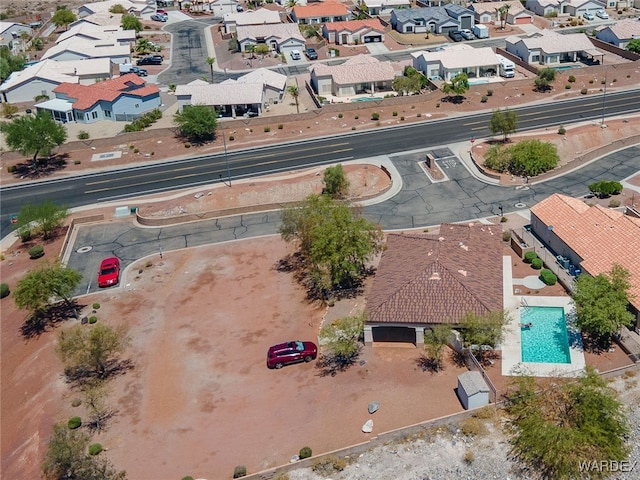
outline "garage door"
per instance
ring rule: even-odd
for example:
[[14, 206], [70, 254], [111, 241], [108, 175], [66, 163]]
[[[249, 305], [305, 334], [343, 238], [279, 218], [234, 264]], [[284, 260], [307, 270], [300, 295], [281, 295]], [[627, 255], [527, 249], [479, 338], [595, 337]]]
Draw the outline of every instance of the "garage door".
[[373, 342], [382, 342], [405, 343], [415, 344], [416, 337], [415, 330], [416, 329], [404, 327], [373, 327], [372, 330]]
[[515, 19], [515, 24], [527, 24], [531, 23], [532, 19], [533, 18], [529, 16], [525, 16], [523, 17], [519, 17]]
[[382, 39], [381, 35], [376, 35], [378, 36], [368, 36], [364, 38], [365, 43], [380, 42], [382, 41]]

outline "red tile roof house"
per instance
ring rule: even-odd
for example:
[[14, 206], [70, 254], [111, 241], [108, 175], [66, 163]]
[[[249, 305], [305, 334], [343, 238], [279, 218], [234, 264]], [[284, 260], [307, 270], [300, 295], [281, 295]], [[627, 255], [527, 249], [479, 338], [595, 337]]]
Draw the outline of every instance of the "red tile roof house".
[[454, 328], [467, 313], [482, 315], [490, 312], [503, 310], [503, 282], [502, 261], [503, 251], [502, 230], [500, 226], [480, 224], [442, 224], [438, 234], [389, 234], [385, 251], [382, 255], [367, 301], [366, 309], [368, 317], [365, 326], [365, 343], [398, 339], [420, 346], [424, 344], [424, 330], [438, 324], [449, 324]]
[[134, 73], [90, 85], [83, 85], [72, 83], [63, 83], [52, 90], [57, 98], [34, 105], [38, 111], [43, 110], [49, 111], [55, 120], [65, 123], [71, 121], [76, 121], [80, 123], [91, 123], [102, 120], [123, 121], [131, 121], [147, 112], [160, 107], [161, 101], [159, 88], [155, 85], [148, 84], [140, 77]]
[[640, 329], [640, 218], [636, 218], [618, 211], [597, 205], [589, 206], [582, 200], [558, 194], [554, 194], [530, 209], [531, 213], [531, 231], [555, 259], [559, 255], [568, 258], [571, 265], [593, 276], [609, 272], [615, 262], [630, 272], [631, 294], [630, 305], [631, 311], [636, 317], [636, 330]]
[[321, 24], [331, 22], [345, 21], [351, 19], [351, 13], [345, 5], [341, 3], [333, 1], [325, 1], [327, 2], [314, 3], [303, 6], [295, 6], [291, 12], [291, 17], [294, 22], [301, 24]]
[[374, 18], [363, 20], [355, 20], [339, 22], [328, 22], [323, 25], [322, 35], [330, 42], [338, 44], [360, 44], [384, 41], [384, 28], [378, 18]]

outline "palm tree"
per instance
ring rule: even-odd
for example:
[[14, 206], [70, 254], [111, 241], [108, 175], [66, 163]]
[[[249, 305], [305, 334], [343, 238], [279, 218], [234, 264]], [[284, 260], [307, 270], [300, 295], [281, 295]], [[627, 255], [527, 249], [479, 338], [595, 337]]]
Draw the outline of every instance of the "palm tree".
[[210, 68], [211, 76], [211, 83], [214, 83], [214, 73], [213, 66], [215, 62], [215, 57], [208, 57], [206, 60], [206, 61]]
[[139, 53], [145, 53], [149, 51], [153, 50], [153, 48], [150, 42], [150, 41], [145, 38], [139, 38], [137, 42], [135, 48], [136, 52]]
[[297, 109], [297, 113], [299, 113], [299, 105], [298, 101], [299, 93], [299, 89], [297, 85], [292, 85], [287, 88], [287, 92], [294, 98], [296, 107]]

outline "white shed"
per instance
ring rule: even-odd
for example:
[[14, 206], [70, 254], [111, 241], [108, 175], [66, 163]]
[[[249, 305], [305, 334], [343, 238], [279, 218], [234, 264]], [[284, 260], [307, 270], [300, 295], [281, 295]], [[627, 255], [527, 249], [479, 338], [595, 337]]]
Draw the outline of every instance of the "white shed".
[[484, 406], [489, 404], [489, 388], [479, 372], [475, 371], [468, 371], [458, 376], [458, 395], [465, 409], [470, 409]]

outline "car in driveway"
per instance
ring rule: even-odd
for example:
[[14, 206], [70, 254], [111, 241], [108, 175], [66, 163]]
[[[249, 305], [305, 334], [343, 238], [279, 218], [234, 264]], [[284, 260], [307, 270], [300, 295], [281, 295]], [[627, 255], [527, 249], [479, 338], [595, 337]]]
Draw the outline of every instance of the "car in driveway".
[[169, 16], [156, 13], [156, 14], [151, 15], [151, 20], [161, 22], [167, 22]]
[[472, 31], [468, 29], [463, 29], [459, 31], [461, 35], [465, 40], [473, 40], [475, 37]]
[[450, 32], [449, 30], [448, 36], [455, 42], [460, 42], [464, 40], [464, 38], [459, 30], [451, 30]]
[[119, 259], [115, 257], [110, 257], [105, 259], [101, 262], [98, 274], [98, 286], [102, 288], [103, 287], [108, 287], [116, 285], [119, 283], [119, 279], [120, 265]]
[[314, 48], [310, 47], [305, 49], [305, 56], [310, 60], [316, 60], [318, 59], [318, 55], [316, 50]]
[[290, 55], [292, 59], [293, 60], [300, 60], [301, 58], [301, 54], [299, 50], [295, 49], [293, 50], [291, 50]]
[[131, 70], [130, 68], [129, 73], [134, 73], [141, 77], [145, 77], [149, 75], [148, 74], [147, 70], [142, 68], [136, 67], [131, 67]]
[[589, 12], [585, 12], [583, 15], [583, 18], [587, 20], [594, 20], [594, 16], [593, 14]]
[[313, 360], [317, 357], [317, 347], [314, 343], [305, 341], [290, 341], [272, 346], [268, 349], [267, 356], [267, 367], [271, 369], [279, 369], [288, 364], [303, 362], [309, 362]]
[[140, 66], [141, 65], [161, 65], [163, 61], [163, 56], [161, 55], [150, 55], [152, 56], [147, 56], [137, 60], [136, 65]]
[[609, 19], [609, 14], [604, 10], [599, 10], [596, 12], [596, 16], [602, 19]]

